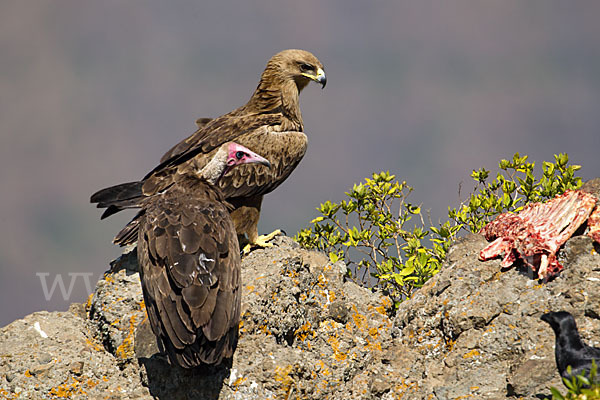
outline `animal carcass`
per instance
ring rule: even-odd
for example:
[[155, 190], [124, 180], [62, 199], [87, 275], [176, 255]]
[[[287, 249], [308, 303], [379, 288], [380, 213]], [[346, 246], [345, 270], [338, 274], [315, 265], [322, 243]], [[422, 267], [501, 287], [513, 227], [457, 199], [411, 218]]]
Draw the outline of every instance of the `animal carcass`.
[[480, 233], [492, 242], [480, 252], [480, 260], [488, 260], [504, 253], [504, 257], [501, 264], [503, 268], [510, 267], [519, 257], [538, 274], [539, 278], [547, 279], [558, 274], [563, 268], [557, 259], [557, 251], [587, 219], [589, 228], [588, 235], [600, 244], [600, 207], [596, 207], [597, 197], [583, 190], [571, 190], [544, 203], [532, 203], [528, 205], [518, 214], [506, 213], [500, 215], [482, 229]]

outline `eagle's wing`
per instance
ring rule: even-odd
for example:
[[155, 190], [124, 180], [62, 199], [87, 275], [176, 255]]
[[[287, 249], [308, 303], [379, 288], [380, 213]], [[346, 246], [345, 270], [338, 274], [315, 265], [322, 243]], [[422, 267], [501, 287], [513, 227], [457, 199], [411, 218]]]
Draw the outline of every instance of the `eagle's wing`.
[[302, 132], [277, 132], [264, 127], [237, 139], [239, 143], [260, 154], [271, 162], [271, 168], [256, 164], [242, 165], [228, 172], [219, 182], [219, 187], [226, 198], [247, 197], [266, 194], [272, 191], [285, 181], [302, 159], [307, 149], [307, 136]]
[[182, 163], [199, 154], [206, 154], [217, 148], [221, 145], [229, 141], [234, 141], [238, 142], [237, 138], [265, 125], [271, 126], [279, 124], [283, 117], [280, 113], [257, 114], [253, 113], [240, 115], [239, 108], [229, 113], [215, 119], [201, 118], [196, 121], [198, 128], [195, 133], [180, 142], [167, 151], [160, 159], [160, 164], [150, 172], [147, 176], [154, 174], [166, 168]]
[[[140, 225], [138, 240], [142, 287], [152, 329], [166, 350], [171, 360], [186, 368], [194, 367], [201, 363], [218, 364], [222, 359], [231, 357], [237, 343], [240, 308], [240, 263], [239, 248], [235, 231], [226, 207], [195, 188], [192, 192], [181, 185], [175, 189], [148, 199]], [[214, 190], [205, 185], [204, 192]]]
[[[280, 185], [292, 172], [304, 156], [307, 146], [307, 136], [302, 132], [278, 132], [267, 126], [263, 126], [235, 137], [236, 142], [261, 155], [271, 161], [271, 169], [258, 164], [242, 165], [228, 172], [219, 182], [219, 187], [226, 198], [246, 197], [267, 194]], [[183, 162], [172, 160], [172, 165], [168, 165], [169, 160], [160, 168], [147, 176], [143, 184], [143, 192], [147, 195], [153, 195], [161, 191], [170, 184], [177, 175], [201, 170], [214, 155], [220, 141], [211, 134], [207, 136], [208, 144], [203, 141], [199, 143], [191, 150], [178, 156], [192, 155], [188, 162]], [[227, 135], [223, 143], [230, 140]], [[204, 153], [205, 148], [210, 150]]]
[[[159, 162], [162, 163], [174, 156], [189, 148], [189, 145], [186, 144], [186, 141], [190, 138], [186, 138], [186, 139], [177, 144], [167, 151], [161, 158]], [[203, 118], [198, 118], [195, 122], [197, 126], [197, 132], [201, 131], [207, 124], [213, 120], [212, 118], [201, 117]]]

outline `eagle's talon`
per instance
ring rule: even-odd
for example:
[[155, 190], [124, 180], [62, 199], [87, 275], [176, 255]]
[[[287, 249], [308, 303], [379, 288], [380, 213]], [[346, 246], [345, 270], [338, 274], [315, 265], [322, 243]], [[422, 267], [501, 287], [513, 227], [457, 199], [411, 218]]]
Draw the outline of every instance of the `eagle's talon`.
[[271, 240], [277, 236], [282, 235], [282, 230], [278, 229], [268, 234], [259, 236], [254, 243], [256, 245], [264, 247], [271, 247], [274, 245], [267, 243], [267, 242]]
[[245, 255], [249, 254], [252, 248], [257, 247], [266, 248], [275, 246], [273, 244], [268, 242], [277, 236], [282, 234], [281, 230], [278, 229], [270, 233], [270, 234], [258, 236], [254, 241], [250, 241], [242, 250], [242, 254]]

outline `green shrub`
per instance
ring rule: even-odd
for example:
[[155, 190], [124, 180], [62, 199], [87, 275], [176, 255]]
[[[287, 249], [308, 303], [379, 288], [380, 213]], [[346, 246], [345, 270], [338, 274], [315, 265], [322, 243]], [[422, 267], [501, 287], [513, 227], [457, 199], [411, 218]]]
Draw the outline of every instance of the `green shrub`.
[[[347, 263], [356, 265], [356, 274], [349, 277], [360, 283], [369, 283], [369, 273], [375, 280], [375, 285], [385, 290], [397, 301], [409, 296], [415, 288], [420, 287], [439, 270], [451, 240], [458, 227], [452, 227], [447, 223], [438, 228], [431, 228], [431, 233], [423, 228], [424, 224], [420, 207], [407, 202], [407, 197], [413, 189], [404, 182], [399, 182], [388, 172], [382, 172], [353, 187], [351, 191], [346, 193], [348, 199], [339, 203], [325, 202], [317, 209], [322, 215], [311, 221], [312, 227], [300, 231], [295, 238], [304, 247], [318, 249], [328, 253], [332, 262], [342, 259]], [[413, 218], [417, 218], [417, 224], [410, 227], [406, 226]], [[421, 241], [427, 238], [431, 247], [424, 246]]]
[[555, 155], [555, 163], [544, 162], [542, 179], [536, 180], [533, 174], [535, 163], [527, 163], [527, 156], [521, 157], [517, 152], [510, 161], [501, 160], [497, 177], [488, 183], [490, 172], [483, 168], [473, 171], [472, 176], [476, 184], [468, 200], [455, 209], [449, 209], [448, 214], [449, 219], [435, 227], [425, 223], [420, 205], [411, 204], [407, 199], [413, 189], [404, 182], [399, 182], [388, 172], [373, 174], [371, 178], [353, 186], [352, 190], [346, 193], [347, 198], [339, 203], [327, 201], [317, 208], [320, 215], [311, 221], [311, 227], [301, 230], [294, 238], [304, 247], [317, 249], [328, 253], [332, 263], [342, 259], [351, 267], [350, 278], [362, 285], [381, 288], [398, 304], [439, 271], [451, 243], [460, 231], [477, 232], [497, 215], [507, 211], [517, 211], [527, 203], [548, 199], [569, 189], [579, 188], [582, 179], [573, 175], [581, 166], [569, 166], [567, 154]]
[[450, 219], [461, 225], [466, 230], [472, 232], [478, 232], [498, 214], [508, 211], [519, 212], [527, 203], [544, 201], [571, 189], [578, 189], [581, 185], [581, 178], [575, 176], [575, 172], [581, 168], [579, 165], [568, 165], [568, 155], [564, 154], [554, 155], [555, 163], [543, 162], [542, 167], [543, 171], [542, 178], [537, 181], [533, 175], [535, 164], [527, 162], [527, 156], [521, 156], [517, 152], [511, 160], [501, 160], [499, 164], [499, 171], [495, 179], [488, 183], [490, 172], [484, 168], [473, 171], [471, 175], [476, 183], [468, 201], [464, 203], [457, 209], [449, 209], [448, 215]]
[[[552, 400], [600, 400], [600, 389], [599, 380], [597, 374], [597, 367], [594, 361], [592, 361], [592, 365], [589, 374], [583, 373], [569, 379], [563, 378], [563, 381], [567, 388], [567, 393], [563, 396], [558, 389], [551, 387], [550, 389], [552, 393]], [[570, 365], [567, 369], [569, 375], [571, 372], [571, 368]]]

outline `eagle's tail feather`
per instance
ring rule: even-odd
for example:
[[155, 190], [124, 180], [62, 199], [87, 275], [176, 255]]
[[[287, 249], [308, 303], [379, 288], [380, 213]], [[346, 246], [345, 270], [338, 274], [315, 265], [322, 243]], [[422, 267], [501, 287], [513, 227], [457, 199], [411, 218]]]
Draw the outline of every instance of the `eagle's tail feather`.
[[103, 189], [93, 194], [90, 199], [90, 203], [97, 203], [97, 208], [106, 208], [106, 209], [100, 218], [103, 219], [127, 208], [135, 208], [139, 207], [139, 200], [142, 196], [142, 188], [143, 182], [139, 181], [120, 184]]

